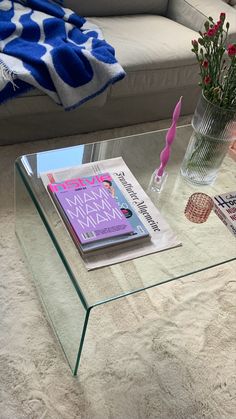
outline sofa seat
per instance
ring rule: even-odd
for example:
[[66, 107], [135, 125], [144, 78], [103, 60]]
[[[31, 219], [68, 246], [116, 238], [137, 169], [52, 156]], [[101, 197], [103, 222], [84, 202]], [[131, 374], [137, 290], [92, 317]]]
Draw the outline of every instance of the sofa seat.
[[199, 69], [194, 55], [191, 51], [191, 40], [198, 37], [198, 30], [203, 28], [204, 22], [209, 15], [216, 19], [224, 10], [230, 23], [230, 32], [231, 42], [236, 42], [236, 12], [230, 0], [231, 5], [224, 3], [220, 0], [137, 0], [130, 1], [124, 0], [64, 0], [63, 4], [77, 13], [87, 17], [101, 28], [105, 38], [115, 49], [117, 58], [127, 73], [125, 78], [107, 89], [103, 94], [96, 97], [76, 109], [66, 112], [50, 98], [36, 89], [7, 102], [0, 107], [0, 144], [6, 144], [82, 133], [168, 118], [172, 115], [174, 107], [180, 96], [183, 96], [181, 115], [187, 115], [194, 111], [200, 93], [199, 80]]
[[[197, 37], [197, 33], [190, 29], [163, 16], [145, 15], [136, 15], [132, 16], [88, 18], [102, 30], [104, 37], [115, 49], [116, 53], [116, 57], [127, 73], [126, 78], [111, 86], [106, 93], [97, 97], [83, 105], [83, 107], [103, 106], [106, 100], [106, 96], [117, 98], [151, 94], [174, 88], [188, 85], [191, 86], [198, 84], [198, 77], [196, 60], [191, 50], [191, 40]], [[55, 110], [55, 103], [41, 91], [34, 89], [22, 95], [13, 101], [9, 101], [5, 108], [0, 108], [0, 112], [4, 110], [5, 114], [13, 111], [12, 106], [14, 106], [14, 114], [18, 115], [32, 113], [45, 113]], [[59, 105], [58, 110], [64, 111]], [[37, 96], [37, 102], [32, 98]]]
[[[175, 88], [177, 85], [181, 91], [181, 86], [192, 86], [197, 85], [198, 80], [197, 65], [194, 55], [191, 51], [191, 39], [198, 37], [196, 32], [163, 16], [145, 15], [131, 15], [127, 16], [88, 18], [102, 30], [104, 38], [115, 48], [116, 57], [127, 73], [125, 78], [112, 86], [102, 94], [87, 102], [82, 107], [83, 109], [103, 106], [107, 100], [107, 96], [111, 98], [119, 98], [153, 94]], [[16, 98], [7, 102], [1, 109], [1, 117], [40, 114], [51, 112], [64, 112], [63, 108], [57, 105], [43, 92], [37, 89], [33, 89]]]
[[223, 1], [236, 9], [236, 0], [221, 0]]
[[[34, 88], [26, 92], [19, 95], [3, 104], [0, 108], [0, 122], [4, 118], [17, 117], [23, 115], [33, 115], [53, 113], [57, 112], [64, 113], [68, 114], [74, 111], [65, 111], [63, 107], [57, 104], [47, 95], [42, 91], [38, 89]], [[90, 100], [83, 105], [83, 110], [91, 107], [96, 108], [104, 106], [107, 99], [107, 91], [103, 93]]]
[[116, 53], [116, 57], [127, 73], [126, 77], [121, 81], [112, 86], [109, 93], [110, 97], [120, 97], [131, 96], [154, 93], [180, 86], [193, 85], [198, 83], [197, 65], [195, 57], [191, 50], [191, 40], [199, 36], [196, 32], [163, 16], [147, 15], [134, 15], [132, 16], [112, 17], [90, 18], [93, 22], [100, 27], [106, 40], [115, 48]]

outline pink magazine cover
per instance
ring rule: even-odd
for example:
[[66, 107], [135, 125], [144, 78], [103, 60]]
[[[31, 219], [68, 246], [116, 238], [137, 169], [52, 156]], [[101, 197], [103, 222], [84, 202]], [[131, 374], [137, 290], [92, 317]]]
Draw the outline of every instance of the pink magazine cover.
[[63, 211], [76, 234], [82, 244], [88, 243], [108, 238], [130, 234], [133, 232], [133, 228], [120, 209], [116, 202], [111, 195], [102, 184], [86, 186], [75, 189], [65, 189], [56, 191], [54, 185], [50, 185], [48, 186], [52, 194], [58, 201]]

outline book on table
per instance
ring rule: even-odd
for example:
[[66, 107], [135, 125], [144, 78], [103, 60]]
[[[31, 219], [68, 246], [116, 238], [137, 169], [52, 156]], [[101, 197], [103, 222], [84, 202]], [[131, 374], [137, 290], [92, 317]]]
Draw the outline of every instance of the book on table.
[[146, 228], [141, 222], [133, 209], [115, 183], [112, 179], [109, 173], [102, 173], [95, 177], [93, 176], [82, 178], [80, 184], [76, 183], [76, 179], [68, 179], [62, 183], [53, 183], [48, 185], [48, 190], [76, 245], [82, 253], [94, 252], [107, 247], [122, 245], [129, 245], [135, 240], [146, 240], [150, 237]]
[[[40, 175], [45, 188], [49, 191], [52, 198], [56, 191], [63, 190], [70, 190], [85, 188], [89, 189], [103, 183], [103, 187], [113, 195], [119, 208], [123, 213], [130, 224], [132, 232], [83, 243], [76, 237], [75, 232], [67, 218], [60, 213], [74, 242], [78, 245], [85, 266], [89, 270], [118, 263], [179, 246], [181, 243], [162, 215], [145, 192], [124, 161], [122, 157], [118, 157], [100, 161], [87, 163], [82, 165], [73, 167], [58, 169], [42, 173]], [[109, 179], [105, 183], [102, 175], [108, 175]], [[59, 210], [57, 201], [54, 196], [53, 200]], [[101, 251], [104, 245], [106, 251]]]
[[236, 238], [236, 192], [227, 192], [213, 197], [213, 201], [214, 205], [213, 209], [216, 214], [229, 230]]

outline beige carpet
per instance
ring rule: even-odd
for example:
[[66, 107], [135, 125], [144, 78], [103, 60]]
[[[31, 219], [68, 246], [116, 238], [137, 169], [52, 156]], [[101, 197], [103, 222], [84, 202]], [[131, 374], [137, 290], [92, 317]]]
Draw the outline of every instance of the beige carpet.
[[155, 129], [163, 125], [155, 123], [62, 139], [4, 147], [0, 147], [0, 295], [0, 419], [146, 419], [150, 418], [165, 419], [236, 419], [236, 263], [231, 263], [155, 288], [149, 291], [96, 308], [92, 314], [78, 377], [73, 378], [59, 346], [45, 317], [29, 273], [14, 234], [13, 193], [13, 162], [18, 155], [77, 143]]

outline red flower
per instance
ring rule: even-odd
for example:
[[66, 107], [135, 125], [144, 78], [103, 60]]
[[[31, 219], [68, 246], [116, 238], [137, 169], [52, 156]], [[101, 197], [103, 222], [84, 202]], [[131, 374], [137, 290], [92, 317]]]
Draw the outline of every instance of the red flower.
[[226, 14], [223, 12], [221, 12], [220, 16], [220, 20], [222, 21], [226, 20], [225, 19]]
[[210, 83], [211, 81], [211, 77], [209, 76], [207, 76], [204, 78], [204, 82], [206, 85]]
[[202, 63], [202, 67], [207, 68], [208, 68], [209, 64], [207, 60], [204, 60]]
[[229, 31], [230, 23], [226, 21], [227, 17], [226, 13], [222, 12], [219, 16], [217, 22], [210, 16], [207, 21], [203, 24], [203, 29], [198, 32], [200, 37], [192, 40], [191, 51], [195, 54], [199, 67], [200, 85], [203, 93], [209, 102], [212, 102], [223, 108], [235, 108], [235, 88], [236, 73], [235, 69], [236, 61], [236, 39], [229, 41]]
[[232, 57], [236, 55], [236, 44], [229, 44], [227, 50], [229, 56]]
[[216, 29], [214, 28], [212, 28], [207, 31], [207, 35], [211, 37], [215, 35], [216, 31]]
[[198, 41], [196, 40], [192, 40], [192, 43], [193, 47], [198, 47]]

